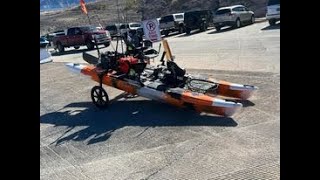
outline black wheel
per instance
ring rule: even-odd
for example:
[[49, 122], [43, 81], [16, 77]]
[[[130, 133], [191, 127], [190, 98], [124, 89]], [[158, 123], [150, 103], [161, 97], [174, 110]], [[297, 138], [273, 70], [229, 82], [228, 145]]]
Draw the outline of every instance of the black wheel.
[[214, 28], [217, 29], [215, 30], [219, 32], [221, 29], [222, 28], [218, 26]]
[[190, 28], [186, 28], [186, 34], [189, 35], [191, 31], [191, 29]]
[[110, 46], [110, 42], [106, 43], [103, 45], [106, 47]]
[[206, 23], [202, 23], [204, 24], [201, 24], [200, 30], [202, 31], [206, 31], [207, 30]]
[[180, 26], [179, 29], [179, 34], [183, 33], [184, 31], [184, 30], [183, 26]]
[[60, 43], [58, 43], [57, 46], [59, 53], [65, 52], [64, 51], [64, 46]]
[[275, 25], [276, 21], [274, 19], [270, 19], [269, 22], [270, 26], [271, 26]]
[[254, 24], [255, 20], [255, 18], [252, 14], [251, 19], [251, 24]]
[[240, 28], [241, 27], [241, 23], [240, 19], [237, 19], [235, 23], [235, 28]]
[[165, 30], [164, 33], [165, 36], [168, 36], [169, 35], [169, 31], [167, 30]]
[[74, 46], [74, 49], [79, 49], [81, 47], [79, 46]]
[[99, 108], [106, 108], [108, 106], [109, 102], [109, 98], [107, 93], [102, 87], [98, 86], [94, 86], [91, 91], [91, 98], [93, 103]]
[[95, 49], [94, 48], [94, 43], [90, 41], [87, 41], [86, 45], [89, 50]]

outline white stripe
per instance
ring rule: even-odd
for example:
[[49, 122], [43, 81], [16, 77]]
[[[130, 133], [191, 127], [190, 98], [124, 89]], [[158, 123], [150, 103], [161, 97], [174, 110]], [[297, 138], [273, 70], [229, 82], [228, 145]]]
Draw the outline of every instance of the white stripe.
[[243, 104], [234, 102], [228, 101], [226, 101], [222, 99], [215, 98], [213, 101], [212, 106], [222, 107], [231, 108], [242, 107], [242, 105]]
[[258, 87], [254, 86], [245, 86], [241, 84], [231, 83], [230, 85], [230, 89], [233, 90], [244, 90], [253, 91], [258, 89]]
[[160, 91], [155, 90], [150, 88], [142, 87], [137, 90], [137, 94], [140, 96], [148, 98], [153, 100], [162, 101], [162, 102], [164, 101], [165, 93]]

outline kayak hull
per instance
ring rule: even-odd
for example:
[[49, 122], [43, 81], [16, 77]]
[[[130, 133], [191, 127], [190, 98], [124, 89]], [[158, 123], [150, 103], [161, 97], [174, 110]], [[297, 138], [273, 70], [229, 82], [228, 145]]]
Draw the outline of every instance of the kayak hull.
[[[134, 81], [127, 79], [121, 79], [116, 77], [111, 73], [107, 73], [109, 74], [104, 75], [102, 81], [103, 84], [119, 89], [134, 95], [138, 95], [144, 97], [154, 100], [166, 103], [182, 108], [189, 108], [193, 109], [198, 112], [204, 112], [228, 117], [231, 116], [238, 110], [242, 107], [242, 104], [237, 102], [221, 99], [207, 95], [202, 93], [192, 92], [191, 90], [179, 88], [170, 88], [165, 91], [160, 91], [150, 87], [146, 86], [142, 86], [138, 83]], [[96, 67], [91, 65], [85, 65], [70, 63], [65, 65], [74, 72], [85, 75], [90, 76], [93, 81], [99, 82], [99, 78], [97, 74]], [[243, 93], [237, 94], [237, 90], [231, 90], [223, 91], [220, 92], [225, 92], [228, 94], [236, 95], [241, 98], [246, 97]]]

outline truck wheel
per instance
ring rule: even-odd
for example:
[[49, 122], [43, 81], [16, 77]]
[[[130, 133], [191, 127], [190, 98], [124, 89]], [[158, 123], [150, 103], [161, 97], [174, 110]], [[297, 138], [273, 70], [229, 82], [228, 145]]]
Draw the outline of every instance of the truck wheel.
[[179, 34], [183, 33], [184, 31], [184, 30], [183, 26], [180, 26], [179, 29]]
[[79, 46], [74, 46], [74, 49], [79, 49], [81, 47]]
[[106, 47], [110, 46], [110, 42], [106, 43], [103, 45]]
[[238, 18], [235, 23], [235, 28], [240, 28], [241, 27], [241, 23], [239, 18]]
[[94, 48], [94, 43], [90, 41], [87, 41], [86, 45], [89, 50], [95, 49]]
[[204, 23], [202, 24], [201, 25], [200, 30], [202, 31], [206, 31], [207, 29], [206, 24]]
[[271, 26], [275, 25], [276, 21], [274, 19], [270, 19], [269, 22], [270, 26]]
[[190, 28], [186, 28], [186, 34], [189, 35], [191, 31], [191, 29]]
[[64, 51], [64, 46], [60, 43], [58, 43], [57, 46], [59, 53], [65, 52]]
[[252, 14], [251, 19], [251, 24], [254, 24], [255, 20], [255, 18]]
[[165, 36], [168, 36], [169, 35], [169, 31], [167, 30], [165, 30], [164, 33]]

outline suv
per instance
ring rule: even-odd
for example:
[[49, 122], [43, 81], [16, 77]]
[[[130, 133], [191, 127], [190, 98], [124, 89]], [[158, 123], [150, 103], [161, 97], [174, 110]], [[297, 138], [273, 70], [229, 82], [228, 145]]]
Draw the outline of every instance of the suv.
[[133, 22], [128, 24], [129, 26], [129, 30], [136, 30], [141, 27], [142, 27], [141, 23]]
[[105, 30], [108, 30], [112, 38], [118, 34], [118, 26], [115, 24], [111, 24], [113, 25], [107, 25], [105, 28]]
[[184, 17], [184, 25], [186, 34], [190, 34], [191, 30], [198, 29], [202, 30], [200, 31], [205, 31], [208, 27], [212, 25], [212, 11], [208, 10], [203, 10], [199, 11], [195, 11], [185, 12]]
[[221, 27], [228, 26], [232, 26], [236, 28], [238, 28], [245, 24], [253, 24], [255, 20], [254, 14], [255, 13], [251, 11], [246, 7], [242, 5], [234, 5], [236, 6], [223, 7], [218, 9], [215, 13], [213, 20], [214, 25], [216, 30], [219, 31], [220, 31]]
[[121, 35], [123, 35], [130, 31], [130, 30], [134, 30], [135, 31], [139, 28], [143, 26], [139, 23], [132, 22], [134, 23], [128, 23], [120, 24], [119, 30]]
[[280, 0], [270, 0], [268, 1], [267, 10], [266, 19], [268, 20], [270, 25], [275, 25], [276, 22], [280, 20]]
[[168, 36], [170, 32], [173, 32], [178, 31], [179, 33], [183, 33], [184, 31], [184, 13], [175, 13], [177, 14], [173, 14], [165, 16], [160, 18], [159, 22], [160, 26], [161, 34], [163, 34], [166, 36]]

